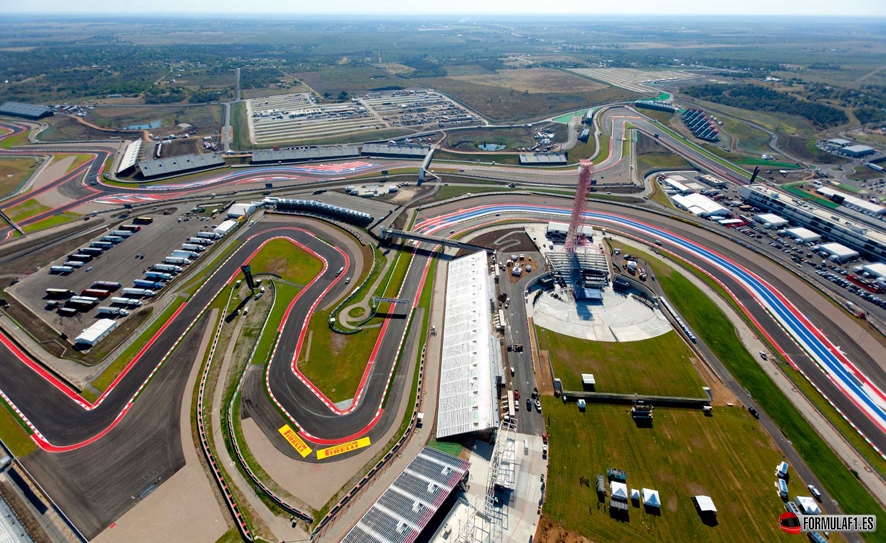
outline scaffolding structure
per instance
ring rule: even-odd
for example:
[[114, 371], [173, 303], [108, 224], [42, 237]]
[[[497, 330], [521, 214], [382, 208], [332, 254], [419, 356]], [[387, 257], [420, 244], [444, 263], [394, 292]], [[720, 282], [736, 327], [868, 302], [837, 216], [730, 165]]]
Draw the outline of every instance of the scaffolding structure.
[[567, 254], [574, 254], [577, 246], [582, 244], [584, 236], [580, 234], [580, 229], [587, 207], [587, 199], [591, 188], [594, 169], [594, 163], [590, 160], [580, 160], [579, 179], [567, 234], [565, 247]]

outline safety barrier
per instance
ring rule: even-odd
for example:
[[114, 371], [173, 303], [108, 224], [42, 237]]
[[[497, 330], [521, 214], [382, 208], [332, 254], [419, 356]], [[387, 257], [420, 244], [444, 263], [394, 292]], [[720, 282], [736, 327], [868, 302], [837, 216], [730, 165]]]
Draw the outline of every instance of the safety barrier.
[[[313, 517], [286, 502], [263, 483], [252, 470], [242, 454], [234, 429], [233, 406], [241, 392], [248, 370], [252, 364], [259, 342], [256, 341], [244, 367], [243, 371], [227, 408], [227, 429], [235, 455], [240, 466], [258, 489], [282, 509], [308, 523], [313, 523]], [[274, 300], [262, 327], [262, 334], [266, 330], [268, 322], [276, 304], [277, 300], [275, 292]], [[270, 282], [271, 288], [275, 290], [274, 283]]]
[[[254, 541], [252, 534], [247, 523], [240, 510], [225, 478], [211, 450], [204, 424], [203, 416], [204, 406], [204, 396], [206, 384], [219, 338], [224, 324], [224, 315], [219, 317], [219, 323], [216, 331], [199, 385], [196, 409], [196, 416], [199, 436], [201, 447], [218, 485], [231, 512], [235, 522], [243, 538], [250, 542]], [[232, 290], [225, 308], [230, 302], [230, 296], [234, 295]]]

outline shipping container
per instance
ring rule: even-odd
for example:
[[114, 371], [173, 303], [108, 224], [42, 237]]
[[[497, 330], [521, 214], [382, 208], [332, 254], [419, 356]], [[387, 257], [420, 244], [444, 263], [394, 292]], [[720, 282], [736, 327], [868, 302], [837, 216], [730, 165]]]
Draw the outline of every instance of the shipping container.
[[108, 242], [113, 244], [117, 244], [125, 240], [124, 239], [124, 238], [120, 236], [106, 235], [101, 237], [100, 236], [100, 241], [104, 242]]
[[160, 272], [180, 273], [184, 270], [179, 266], [168, 264], [156, 264], [152, 266], [152, 270], [162, 271]]
[[86, 296], [100, 298], [106, 298], [110, 296], [110, 292], [106, 290], [100, 289], [93, 289], [85, 289], [81, 291], [81, 295]]
[[95, 247], [86, 247], [88, 248], [83, 248], [78, 252], [85, 254], [96, 256], [103, 254], [103, 249]]
[[154, 220], [155, 219], [151, 216], [138, 216], [133, 219], [133, 223], [136, 224], [151, 224]]
[[201, 245], [185, 243], [181, 246], [183, 250], [197, 252], [201, 252], [205, 250], [205, 247]]
[[90, 247], [93, 248], [109, 249], [113, 247], [114, 244], [109, 242], [101, 241], [98, 241], [90, 243]]
[[98, 288], [103, 290], [114, 291], [118, 289], [122, 286], [120, 282], [102, 281], [96, 281], [92, 283], [91, 288]]
[[115, 297], [110, 299], [111, 303], [115, 304], [131, 306], [142, 306], [143, 304], [142, 302], [133, 298]]
[[162, 283], [157, 281], [142, 279], [135, 279], [133, 282], [135, 286], [140, 288], [159, 289], [163, 287]]
[[74, 268], [79, 268], [84, 266], [85, 264], [84, 262], [80, 261], [73, 260], [69, 260], [64, 263], [64, 266], [68, 266]]
[[189, 260], [185, 258], [175, 257], [170, 256], [165, 258], [164, 259], [163, 263], [167, 264], [180, 265], [184, 265], [188, 264]]
[[93, 259], [92, 255], [77, 253], [76, 254], [70, 255], [68, 258], [72, 260], [84, 262], [89, 262]]
[[137, 225], [132, 224], [128, 224], [126, 225], [122, 225], [118, 228], [132, 232], [137, 232], [141, 230], [141, 227]]
[[113, 230], [109, 232], [110, 235], [117, 236], [124, 238], [128, 238], [128, 237], [132, 236], [133, 232], [126, 230], [118, 229], [120, 230]]
[[98, 307], [98, 314], [116, 315], [123, 316], [128, 316], [129, 312], [125, 309], [109, 307]]
[[67, 301], [72, 302], [90, 304], [94, 304], [99, 302], [99, 298], [88, 296], [74, 296]]
[[191, 243], [202, 245], [205, 246], [210, 245], [214, 242], [211, 239], [198, 237], [192, 237], [187, 240], [190, 244]]
[[47, 288], [46, 291], [46, 296], [50, 298], [66, 298], [71, 296], [75, 293], [68, 289]]
[[68, 266], [50, 266], [50, 272], [52, 273], [65, 274], [73, 272], [75, 268]]
[[168, 281], [172, 279], [172, 275], [168, 273], [153, 271], [149, 271], [145, 273], [147, 278], [157, 280]]
[[150, 297], [155, 295], [154, 291], [142, 288], [124, 288], [122, 292], [127, 296], [142, 297]]

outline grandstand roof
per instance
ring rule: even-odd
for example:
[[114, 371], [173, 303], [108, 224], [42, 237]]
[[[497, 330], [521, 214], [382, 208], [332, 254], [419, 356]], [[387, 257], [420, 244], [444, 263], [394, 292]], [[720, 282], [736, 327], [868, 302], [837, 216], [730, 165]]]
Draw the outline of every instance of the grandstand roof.
[[567, 164], [567, 157], [566, 153], [522, 153], [520, 156], [520, 163], [523, 164], [533, 165], [546, 164]]
[[33, 119], [38, 119], [43, 117], [50, 116], [54, 113], [46, 106], [21, 103], [17, 102], [6, 102], [0, 106], [0, 114], [2, 114]]
[[343, 539], [343, 543], [410, 543], [415, 541], [468, 471], [471, 463], [425, 446]]
[[491, 296], [485, 252], [479, 252], [450, 261], [448, 269], [443, 336], [437, 431], [438, 438], [485, 430], [495, 427], [496, 409], [493, 356], [498, 352], [498, 343], [491, 329]]
[[219, 154], [213, 153], [211, 154], [192, 154], [139, 162], [138, 166], [143, 176], [147, 178], [165, 175], [172, 175], [183, 172], [211, 167], [224, 165], [224, 158]]
[[142, 140], [138, 139], [133, 141], [128, 144], [116, 171], [118, 174], [126, 170], [135, 166], [141, 151], [142, 144]]
[[423, 157], [430, 152], [430, 147], [426, 146], [410, 145], [371, 144], [365, 144], [362, 149], [362, 155], [369, 155], [397, 156], [418, 157]]
[[317, 147], [297, 149], [267, 150], [257, 150], [253, 152], [252, 159], [252, 163], [282, 162], [316, 160], [324, 159], [352, 157], [360, 155], [360, 146], [352, 146], [342, 145], [340, 146]]

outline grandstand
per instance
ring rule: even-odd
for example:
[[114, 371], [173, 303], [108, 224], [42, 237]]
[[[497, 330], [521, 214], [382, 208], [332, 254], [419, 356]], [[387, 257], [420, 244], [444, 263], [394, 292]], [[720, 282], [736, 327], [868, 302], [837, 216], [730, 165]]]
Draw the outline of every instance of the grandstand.
[[520, 165], [563, 165], [567, 164], [567, 155], [564, 151], [563, 153], [520, 153]]
[[252, 164], [258, 164], [288, 162], [296, 162], [314, 160], [349, 158], [360, 156], [360, 146], [339, 145], [341, 146], [316, 147], [273, 150], [257, 150], [252, 153]]
[[710, 119], [704, 110], [694, 108], [685, 110], [682, 118], [685, 125], [692, 131], [694, 136], [700, 139], [713, 142], [719, 141], [718, 131], [716, 122]]
[[393, 157], [414, 158], [423, 157], [430, 152], [430, 146], [390, 144], [374, 144], [370, 143], [363, 146], [362, 151], [362, 155], [372, 156]]
[[187, 172], [222, 166], [225, 164], [224, 158], [217, 153], [199, 155], [193, 154], [179, 156], [139, 162], [138, 166], [144, 179], [162, 176], [176, 175]]
[[639, 108], [649, 109], [671, 113], [675, 113], [678, 109], [673, 105], [667, 102], [655, 101], [642, 101], [642, 100], [634, 103], [635, 106]]
[[467, 479], [470, 463], [432, 448], [425, 446], [373, 505], [353, 527], [343, 539], [343, 543], [404, 543], [416, 541], [457, 487]]
[[277, 211], [288, 212], [315, 213], [324, 215], [350, 223], [365, 226], [369, 224], [373, 221], [373, 216], [366, 213], [314, 200], [290, 199], [286, 199], [271, 197], [263, 200], [261, 203], [267, 207], [275, 207]]
[[142, 149], [142, 139], [132, 141], [128, 144], [115, 173], [119, 175], [126, 173], [130, 173], [135, 167]]

